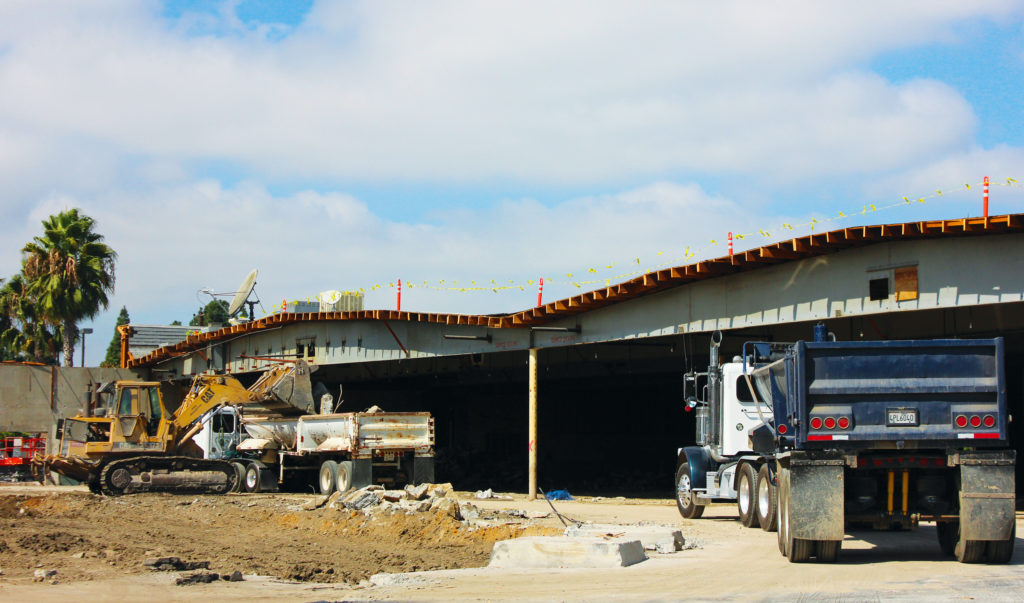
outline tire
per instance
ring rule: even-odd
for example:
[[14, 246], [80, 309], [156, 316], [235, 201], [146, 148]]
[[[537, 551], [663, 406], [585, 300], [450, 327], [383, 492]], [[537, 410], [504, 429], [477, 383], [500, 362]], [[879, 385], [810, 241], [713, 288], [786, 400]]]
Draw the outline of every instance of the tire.
[[788, 522], [788, 469], [779, 468], [778, 473], [777, 502], [777, 510], [776, 514], [777, 522], [777, 540], [780, 553], [785, 557], [789, 557]]
[[352, 461], [342, 461], [337, 463], [335, 486], [336, 484], [336, 491], [343, 494], [352, 488], [352, 479], [353, 465]]
[[954, 551], [955, 556], [958, 561], [962, 563], [981, 563], [985, 558], [987, 541], [983, 541], [958, 539]]
[[759, 469], [755, 483], [755, 510], [761, 529], [767, 532], [776, 531], [778, 526], [777, 509], [777, 488], [771, 481], [771, 472], [767, 462]]
[[327, 460], [322, 463], [318, 476], [318, 484], [320, 493], [324, 495], [329, 495], [335, 490], [337, 478], [338, 466], [336, 462], [332, 460]]
[[741, 524], [746, 527], [756, 528], [760, 525], [757, 514], [756, 482], [756, 473], [752, 463], [743, 463], [740, 467], [737, 479], [737, 507]]
[[246, 492], [254, 493], [261, 491], [262, 471], [258, 463], [251, 463], [246, 467], [245, 474], [245, 479], [244, 488]]
[[947, 557], [954, 557], [956, 543], [959, 531], [959, 521], [955, 522], [940, 522], [936, 524], [937, 537], [942, 554]]
[[790, 550], [789, 561], [792, 563], [803, 563], [809, 560], [811, 556], [815, 553], [817, 541], [813, 540], [791, 538], [789, 545]]
[[695, 519], [700, 518], [705, 509], [704, 505], [700, 505], [696, 504], [696, 497], [692, 490], [692, 482], [689, 463], [682, 463], [677, 470], [676, 475], [676, 496], [677, 506], [681, 515], [685, 518], [690, 519]]
[[837, 561], [841, 547], [842, 541], [830, 540], [821, 540], [816, 542], [816, 555], [818, 563], [833, 563]]
[[236, 493], [244, 491], [244, 487], [246, 471], [246, 468], [244, 464], [240, 462], [235, 461], [230, 464], [235, 470], [236, 479], [230, 491]]
[[1015, 524], [1007, 540], [999, 541], [988, 541], [986, 544], [986, 555], [988, 563], [999, 564], [1004, 564], [1009, 562], [1013, 554], [1015, 541]]

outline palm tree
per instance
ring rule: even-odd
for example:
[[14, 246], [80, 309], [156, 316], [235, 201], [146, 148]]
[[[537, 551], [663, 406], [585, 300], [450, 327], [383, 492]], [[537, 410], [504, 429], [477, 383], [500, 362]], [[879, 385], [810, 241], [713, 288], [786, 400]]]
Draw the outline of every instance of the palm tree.
[[37, 362], [46, 362], [54, 358], [60, 342], [58, 334], [53, 332], [38, 314], [38, 308], [35, 300], [28, 291], [28, 285], [22, 274], [16, 274], [0, 288], [0, 347], [4, 348], [13, 359], [31, 359]]
[[24, 257], [23, 272], [28, 283], [28, 291], [36, 301], [39, 316], [59, 331], [62, 343], [65, 366], [72, 366], [74, 346], [78, 335], [77, 322], [85, 318], [92, 318], [109, 304], [108, 294], [114, 290], [114, 264], [117, 254], [103, 242], [103, 236], [93, 231], [94, 220], [73, 207], [43, 220], [44, 236], [34, 238], [22, 250]]

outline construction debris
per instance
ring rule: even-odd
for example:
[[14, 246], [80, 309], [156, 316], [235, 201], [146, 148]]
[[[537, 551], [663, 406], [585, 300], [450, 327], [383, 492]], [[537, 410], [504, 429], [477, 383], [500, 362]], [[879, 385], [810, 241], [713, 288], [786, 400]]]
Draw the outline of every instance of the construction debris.
[[143, 565], [153, 571], [188, 571], [200, 569], [209, 569], [210, 563], [209, 561], [190, 562], [184, 561], [177, 557], [155, 557], [145, 559]]

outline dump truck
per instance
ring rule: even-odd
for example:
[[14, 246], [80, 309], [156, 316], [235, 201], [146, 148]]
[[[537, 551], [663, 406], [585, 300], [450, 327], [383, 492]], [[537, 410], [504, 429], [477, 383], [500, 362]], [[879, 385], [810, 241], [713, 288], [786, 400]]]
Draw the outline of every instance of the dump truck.
[[88, 484], [92, 492], [115, 495], [139, 492], [224, 493], [234, 489], [238, 481], [237, 469], [226, 460], [207, 458], [191, 440], [203, 427], [203, 419], [216, 409], [231, 406], [258, 405], [267, 411], [282, 414], [298, 414], [311, 412], [313, 405], [309, 365], [300, 360], [290, 364], [277, 365], [265, 371], [253, 385], [247, 388], [230, 375], [197, 375], [183, 399], [176, 405], [171, 395], [165, 396], [160, 382], [123, 380], [90, 387], [83, 411], [76, 416], [58, 421], [59, 449], [53, 454], [37, 454], [32, 460], [33, 474], [43, 484], [51, 471]]
[[687, 374], [687, 407], [697, 412], [697, 445], [679, 450], [676, 477], [677, 503], [684, 517], [697, 518], [709, 502], [735, 501], [742, 525], [777, 532], [779, 551], [792, 562], [835, 562], [847, 528], [916, 529], [920, 522], [934, 522], [941, 552], [962, 562], [1007, 563], [1012, 556], [1015, 538], [1015, 451], [1009, 447], [1007, 429], [1011, 419], [1006, 394], [1003, 339], [850, 342], [827, 340], [821, 328], [815, 341], [790, 343], [746, 343], [741, 357], [719, 366], [720, 332], [713, 335], [708, 372]]
[[228, 460], [241, 478], [236, 489], [250, 492], [315, 489], [324, 494], [375, 484], [390, 486], [432, 482], [434, 478], [434, 422], [429, 412], [385, 412], [374, 407], [365, 412], [310, 414], [294, 417], [271, 417], [242, 414], [232, 409], [218, 409], [209, 422], [210, 428], [197, 436], [209, 457]]

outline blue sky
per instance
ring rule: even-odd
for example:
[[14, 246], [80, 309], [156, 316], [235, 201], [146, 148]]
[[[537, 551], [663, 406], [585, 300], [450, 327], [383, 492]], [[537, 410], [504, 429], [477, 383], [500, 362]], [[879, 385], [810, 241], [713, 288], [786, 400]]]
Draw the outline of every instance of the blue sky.
[[[737, 248], [782, 239], [816, 228], [979, 214], [981, 178], [1024, 179], [1024, 1], [957, 2], [523, 2], [519, 3], [431, 2], [108, 1], [94, 4], [56, 0], [0, 4], [0, 278], [18, 271], [21, 247], [48, 214], [73, 205], [93, 216], [120, 258], [112, 307], [92, 324], [105, 342], [122, 304], [140, 324], [187, 320], [206, 299], [200, 289], [231, 290], [252, 267], [260, 270], [257, 289], [268, 312], [283, 299], [305, 299], [327, 290], [365, 290], [367, 307], [393, 307], [396, 279], [417, 285], [403, 292], [403, 309], [479, 313], [518, 311], [534, 302], [536, 278], [545, 277], [547, 299], [562, 297], [654, 267], [722, 254], [726, 232], [746, 233]], [[993, 186], [993, 213], [1024, 211], [1024, 188]], [[90, 340], [90, 362], [98, 361], [101, 347]], [[898, 205], [904, 196], [926, 202]]]

